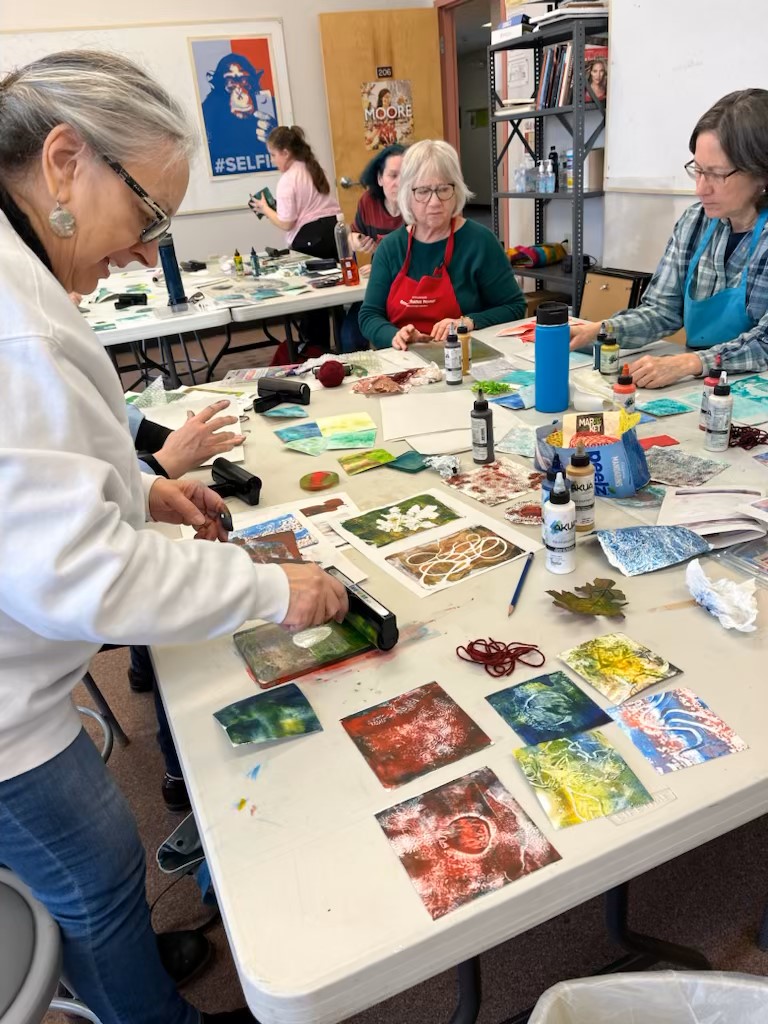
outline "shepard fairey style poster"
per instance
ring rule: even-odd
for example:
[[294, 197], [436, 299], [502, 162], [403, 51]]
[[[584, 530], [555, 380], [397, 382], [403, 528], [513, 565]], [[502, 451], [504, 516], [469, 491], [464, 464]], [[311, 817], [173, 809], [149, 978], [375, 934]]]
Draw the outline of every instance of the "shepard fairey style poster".
[[245, 38], [196, 38], [189, 41], [211, 172], [214, 178], [275, 171], [267, 147], [267, 137], [280, 121], [281, 105], [277, 89], [277, 78], [273, 46], [283, 41], [272, 35]]

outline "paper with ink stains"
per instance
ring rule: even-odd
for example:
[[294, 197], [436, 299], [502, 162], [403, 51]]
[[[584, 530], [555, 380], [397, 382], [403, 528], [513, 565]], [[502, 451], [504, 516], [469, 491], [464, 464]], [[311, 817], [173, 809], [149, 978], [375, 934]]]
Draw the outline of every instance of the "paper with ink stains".
[[486, 699], [510, 727], [528, 744], [535, 744], [585, 731], [610, 722], [610, 716], [605, 712], [561, 671], [553, 671], [486, 696]]
[[442, 590], [470, 576], [486, 571], [516, 558], [524, 553], [522, 548], [487, 527], [480, 525], [471, 525], [448, 536], [425, 542], [386, 557], [387, 563], [404, 574], [424, 589], [430, 591]]
[[599, 730], [516, 749], [514, 754], [524, 774], [553, 825], [559, 829], [610, 815], [651, 802], [651, 796], [623, 758]]
[[378, 813], [376, 818], [409, 876], [414, 887], [432, 918], [436, 919], [488, 892], [493, 892], [540, 868], [559, 860], [560, 855], [520, 807], [490, 768], [483, 767], [449, 783]]
[[387, 788], [394, 788], [438, 768], [459, 760], [489, 745], [491, 740], [443, 689], [437, 682], [431, 682], [370, 708], [344, 718], [341, 723], [381, 783]]
[[343, 661], [372, 649], [372, 643], [345, 620], [342, 624], [331, 620], [327, 623], [294, 633], [276, 624], [266, 623], [234, 634], [233, 640], [248, 669], [248, 673], [257, 684], [265, 689], [297, 678], [308, 673]]
[[715, 758], [747, 749], [746, 743], [698, 697], [689, 689], [679, 688], [665, 692], [644, 697], [607, 710], [610, 715], [660, 774], [671, 772]]
[[294, 737], [322, 730], [322, 726], [308, 700], [295, 684], [289, 684], [266, 693], [256, 694], [231, 704], [214, 713], [214, 717], [224, 728], [233, 746], [251, 743], [260, 743], [278, 739]]
[[558, 656], [566, 665], [614, 703], [622, 702], [646, 688], [679, 674], [681, 670], [662, 657], [623, 633], [615, 632], [594, 638], [566, 651], [561, 652]]
[[728, 467], [728, 463], [721, 460], [702, 457], [678, 448], [665, 448], [651, 447], [646, 454], [646, 460], [652, 481], [677, 487], [694, 486], [701, 486]]

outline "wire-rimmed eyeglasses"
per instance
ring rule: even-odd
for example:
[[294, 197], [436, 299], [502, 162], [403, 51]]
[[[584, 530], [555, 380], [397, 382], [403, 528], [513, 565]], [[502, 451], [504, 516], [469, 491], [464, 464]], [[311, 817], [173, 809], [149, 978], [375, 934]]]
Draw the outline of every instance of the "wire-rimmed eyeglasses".
[[121, 164], [105, 156], [104, 159], [107, 164], [144, 203], [155, 214], [155, 220], [142, 230], [139, 237], [142, 244], [147, 244], [160, 239], [168, 233], [171, 225], [171, 217], [161, 208], [126, 170]]

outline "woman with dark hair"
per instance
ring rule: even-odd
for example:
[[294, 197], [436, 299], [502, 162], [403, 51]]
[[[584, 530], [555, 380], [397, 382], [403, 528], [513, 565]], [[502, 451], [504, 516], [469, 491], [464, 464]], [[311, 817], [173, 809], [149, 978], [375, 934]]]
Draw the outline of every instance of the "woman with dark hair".
[[[366, 189], [361, 198], [350, 231], [350, 245], [354, 251], [372, 254], [378, 246], [381, 239], [401, 226], [403, 222], [398, 203], [400, 171], [405, 147], [399, 144], [393, 144], [383, 149], [367, 164], [360, 177], [360, 182]], [[362, 304], [356, 303], [350, 307], [341, 329], [341, 347], [343, 352], [365, 350], [370, 346], [359, 329], [358, 314]], [[370, 272], [370, 265], [361, 267], [361, 275]]]
[[286, 233], [286, 243], [294, 250], [318, 258], [336, 258], [334, 235], [337, 214], [341, 212], [339, 204], [330, 194], [330, 186], [326, 175], [305, 138], [303, 130], [296, 126], [279, 126], [270, 133], [267, 140], [267, 147], [274, 165], [282, 173], [276, 188], [277, 209], [273, 210], [263, 198], [252, 197], [248, 204], [254, 212], [262, 214], [276, 226]]
[[[678, 220], [663, 257], [639, 307], [616, 314], [609, 322], [622, 349], [637, 348], [686, 328], [686, 353], [661, 357], [644, 355], [629, 366], [638, 387], [660, 388], [688, 376], [703, 376], [718, 364], [728, 372], [756, 372], [768, 369], [768, 90], [746, 89], [727, 94], [698, 120], [688, 144], [693, 157], [684, 168], [695, 182], [698, 199]], [[592, 322], [571, 328], [571, 348], [581, 348], [595, 341], [600, 325]]]

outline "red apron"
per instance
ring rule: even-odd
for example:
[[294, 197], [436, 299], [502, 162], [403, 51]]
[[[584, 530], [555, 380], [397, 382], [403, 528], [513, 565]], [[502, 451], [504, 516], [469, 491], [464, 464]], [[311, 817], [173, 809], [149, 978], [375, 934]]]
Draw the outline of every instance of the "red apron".
[[422, 334], [429, 335], [435, 323], [447, 318], [458, 320], [461, 316], [460, 307], [447, 271], [454, 250], [454, 220], [452, 220], [450, 235], [447, 242], [444, 258], [433, 274], [424, 276], [418, 281], [407, 276], [411, 258], [413, 231], [408, 231], [408, 245], [404, 263], [390, 289], [386, 307], [387, 320], [399, 328], [410, 323]]

